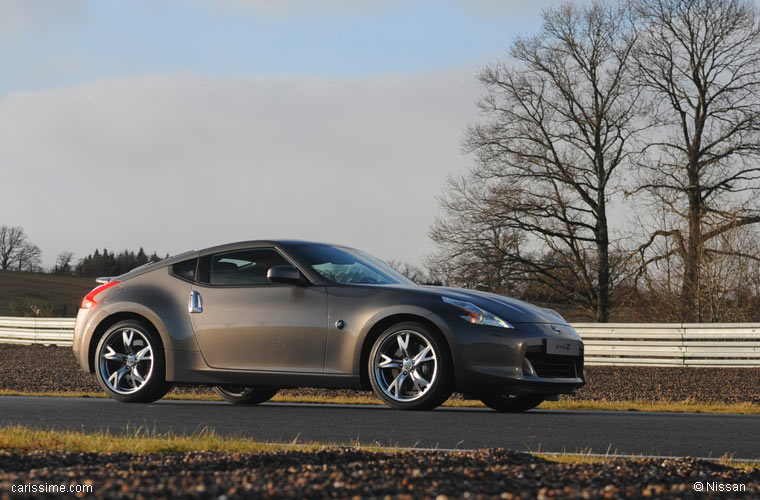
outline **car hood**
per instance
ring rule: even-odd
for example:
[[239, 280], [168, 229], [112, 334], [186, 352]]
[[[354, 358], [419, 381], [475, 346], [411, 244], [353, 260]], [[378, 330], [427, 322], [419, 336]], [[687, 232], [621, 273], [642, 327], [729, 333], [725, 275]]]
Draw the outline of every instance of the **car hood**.
[[433, 286], [411, 285], [391, 285], [391, 287], [419, 293], [450, 297], [459, 300], [470, 302], [494, 314], [511, 323], [538, 323], [567, 324], [566, 320], [554, 310], [536, 306], [512, 297], [486, 292], [460, 288]]

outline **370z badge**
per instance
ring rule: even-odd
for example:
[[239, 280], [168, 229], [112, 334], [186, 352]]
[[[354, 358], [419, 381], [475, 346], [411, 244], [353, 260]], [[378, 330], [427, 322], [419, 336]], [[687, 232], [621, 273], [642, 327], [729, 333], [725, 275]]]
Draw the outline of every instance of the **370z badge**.
[[572, 356], [579, 356], [580, 352], [580, 342], [575, 340], [559, 339], [546, 339], [546, 352], [551, 355]]

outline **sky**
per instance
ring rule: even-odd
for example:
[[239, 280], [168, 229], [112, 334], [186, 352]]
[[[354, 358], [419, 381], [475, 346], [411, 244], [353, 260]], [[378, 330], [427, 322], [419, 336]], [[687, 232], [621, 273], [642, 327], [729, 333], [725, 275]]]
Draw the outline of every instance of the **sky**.
[[475, 0], [404, 1], [400, 0], [121, 0], [0, 0], [0, 225], [22, 226], [30, 240], [42, 248], [44, 265], [51, 267], [58, 252], [73, 251], [77, 260], [102, 247], [117, 251], [138, 248], [172, 254], [238, 240], [288, 238], [335, 242], [360, 248], [381, 258], [419, 264], [436, 249], [428, 236], [447, 177], [465, 173], [474, 160], [460, 146], [466, 126], [479, 120], [477, 101], [483, 94], [476, 74], [487, 64], [503, 59], [513, 37], [538, 30], [541, 10], [555, 1]]

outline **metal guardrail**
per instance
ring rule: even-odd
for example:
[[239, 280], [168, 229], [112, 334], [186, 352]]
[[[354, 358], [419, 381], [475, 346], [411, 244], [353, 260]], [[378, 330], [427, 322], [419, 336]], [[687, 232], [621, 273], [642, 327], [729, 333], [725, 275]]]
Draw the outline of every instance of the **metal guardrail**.
[[57, 345], [68, 346], [72, 345], [75, 322], [75, 318], [48, 318], [26, 317], [0, 317], [0, 343], [34, 344]]
[[657, 324], [635, 323], [613, 324], [580, 323], [572, 325], [584, 340], [586, 365], [639, 366], [663, 366], [742, 367], [760, 366], [760, 323], [668, 324]]
[[[577, 323], [572, 325], [584, 340], [586, 365], [641, 366], [760, 367], [760, 323], [724, 324], [713, 324]], [[70, 346], [72, 342], [75, 318], [32, 318], [0, 317], [0, 343], [37, 344]]]

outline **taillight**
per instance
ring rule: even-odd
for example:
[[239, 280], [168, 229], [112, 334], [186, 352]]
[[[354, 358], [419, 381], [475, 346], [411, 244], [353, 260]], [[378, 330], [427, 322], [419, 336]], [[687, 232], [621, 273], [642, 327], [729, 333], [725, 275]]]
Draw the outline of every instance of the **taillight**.
[[96, 296], [107, 289], [120, 283], [119, 281], [111, 281], [95, 288], [89, 293], [85, 296], [82, 302], [81, 307], [83, 309], [92, 309], [96, 307], [98, 303], [95, 299]]

